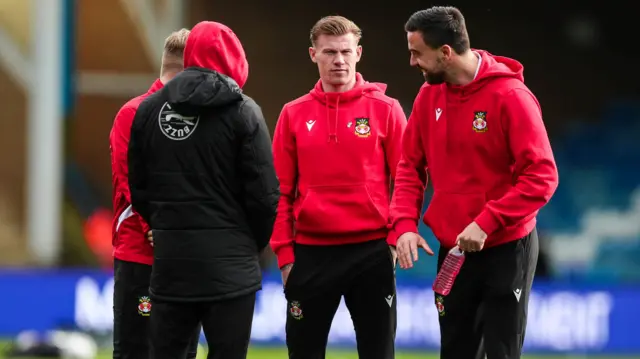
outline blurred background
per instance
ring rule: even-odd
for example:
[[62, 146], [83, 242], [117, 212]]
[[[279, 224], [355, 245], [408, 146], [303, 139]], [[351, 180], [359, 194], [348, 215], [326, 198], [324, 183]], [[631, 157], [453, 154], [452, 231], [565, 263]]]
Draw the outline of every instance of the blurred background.
[[[323, 2], [170, 0], [0, 0], [0, 275], [0, 359], [4, 345], [33, 342], [58, 329], [91, 334], [66, 337], [73, 347], [86, 349], [77, 358], [110, 357], [110, 332], [112, 324], [111, 181], [108, 136], [116, 112], [128, 99], [145, 92], [158, 75], [163, 41], [171, 32], [204, 20], [220, 21], [231, 27], [243, 42], [250, 64], [250, 77], [244, 91], [261, 105], [272, 130], [282, 105], [310, 90], [318, 78], [317, 70], [308, 57], [309, 29], [321, 16], [339, 14], [354, 20], [362, 29], [364, 54], [358, 70], [370, 81], [388, 83], [387, 94], [398, 99], [409, 114], [415, 96], [423, 81], [421, 74], [410, 67], [403, 24], [413, 12], [436, 4], [414, 0], [389, 2], [339, 1], [328, 0]], [[640, 357], [640, 341], [635, 331], [640, 320], [640, 139], [640, 103], [635, 51], [631, 3], [610, 1], [605, 5], [573, 1], [555, 2], [461, 1], [439, 4], [459, 6], [466, 18], [472, 46], [521, 61], [525, 68], [525, 81], [540, 101], [560, 173], [560, 185], [553, 199], [538, 216], [542, 251], [530, 306], [526, 346], [527, 357]], [[439, 341], [438, 318], [430, 288], [435, 272], [435, 260], [423, 255], [414, 270], [398, 272], [398, 322], [397, 345], [401, 358], [436, 356]], [[272, 253], [264, 253], [265, 282], [256, 307], [251, 358], [283, 357], [285, 306], [279, 275]], [[343, 305], [335, 319], [330, 339], [334, 358], [355, 358], [353, 328]], [[428, 227], [420, 230], [433, 248], [439, 247]]]

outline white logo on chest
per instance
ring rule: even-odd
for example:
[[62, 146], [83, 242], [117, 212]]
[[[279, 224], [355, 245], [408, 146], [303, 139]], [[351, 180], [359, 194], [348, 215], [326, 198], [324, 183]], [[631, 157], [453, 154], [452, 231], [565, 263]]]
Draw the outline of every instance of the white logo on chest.
[[312, 131], [311, 130], [314, 125], [316, 121], [314, 120], [308, 120], [306, 123], [306, 125], [308, 129], [308, 131]]

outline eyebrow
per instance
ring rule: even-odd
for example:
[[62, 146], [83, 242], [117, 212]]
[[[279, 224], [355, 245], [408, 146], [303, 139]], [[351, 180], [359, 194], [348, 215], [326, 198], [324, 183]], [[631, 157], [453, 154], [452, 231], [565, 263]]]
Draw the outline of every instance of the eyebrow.
[[341, 50], [333, 48], [326, 48], [321, 51], [323, 51], [328, 52], [326, 51], [341, 52], [347, 51], [351, 51], [353, 50], [349, 48], [345, 49], [341, 49]]

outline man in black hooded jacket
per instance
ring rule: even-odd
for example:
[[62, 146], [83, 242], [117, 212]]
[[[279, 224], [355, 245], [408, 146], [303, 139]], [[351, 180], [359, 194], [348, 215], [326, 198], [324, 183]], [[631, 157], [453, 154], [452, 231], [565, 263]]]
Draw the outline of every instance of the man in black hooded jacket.
[[248, 65], [242, 45], [230, 28], [216, 22], [201, 22], [192, 29], [184, 53], [184, 71], [141, 104], [134, 118], [129, 147], [129, 179], [133, 209], [149, 223], [153, 233], [154, 259], [150, 290], [154, 314], [151, 318], [151, 359], [184, 357], [191, 334], [201, 320], [209, 348], [209, 358], [245, 358], [249, 343], [256, 292], [261, 289], [261, 273], [258, 260], [260, 251], [267, 245], [272, 231], [279, 194], [279, 184], [274, 171], [269, 132], [259, 106], [241, 90], [248, 77]]

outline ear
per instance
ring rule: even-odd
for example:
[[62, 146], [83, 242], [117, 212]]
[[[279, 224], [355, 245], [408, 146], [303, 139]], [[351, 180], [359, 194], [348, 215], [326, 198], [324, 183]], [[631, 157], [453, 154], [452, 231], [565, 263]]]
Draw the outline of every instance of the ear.
[[316, 49], [313, 47], [309, 47], [309, 54], [312, 61], [312, 62], [317, 63], [316, 56]]
[[443, 55], [443, 58], [447, 60], [451, 58], [454, 54], [454, 52], [452, 48], [448, 45], [443, 45], [440, 49]]
[[358, 45], [356, 49], [356, 62], [359, 62], [361, 58], [363, 51], [363, 49], [361, 45]]

